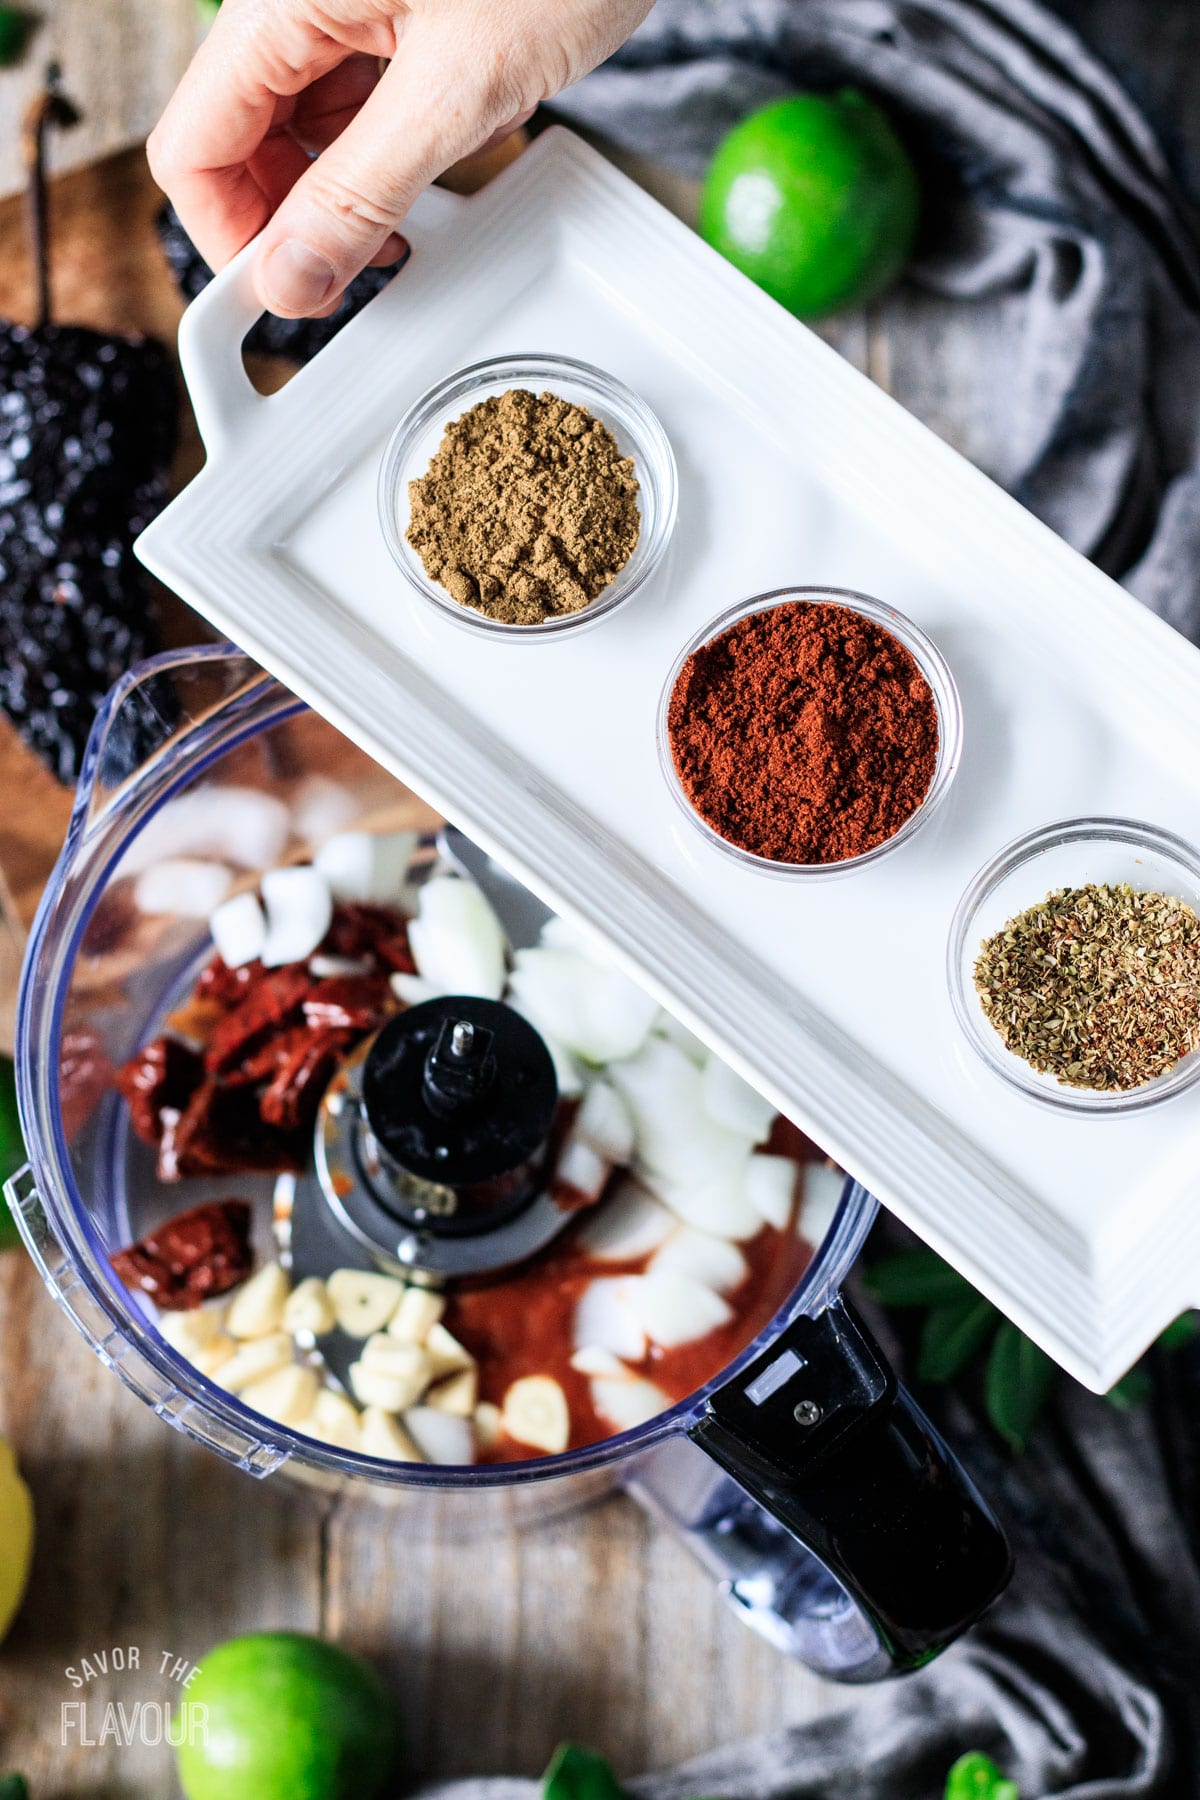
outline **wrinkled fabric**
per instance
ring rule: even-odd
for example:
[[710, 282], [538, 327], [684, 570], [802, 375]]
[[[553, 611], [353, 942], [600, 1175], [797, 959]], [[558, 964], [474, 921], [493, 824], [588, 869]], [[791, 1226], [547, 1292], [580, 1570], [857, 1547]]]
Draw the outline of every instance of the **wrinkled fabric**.
[[1200, 221], [1196, 206], [1180, 192], [1155, 135], [1134, 102], [1066, 24], [1032, 0], [659, 0], [645, 24], [613, 59], [554, 103], [559, 114], [612, 142], [698, 177], [719, 137], [749, 110], [795, 89], [853, 81], [878, 95], [894, 115], [919, 164], [929, 204], [911, 279], [929, 291], [981, 306], [981, 329], [1003, 335], [1006, 379], [989, 392], [988, 472], [1071, 542], [1187, 635], [1200, 642]]

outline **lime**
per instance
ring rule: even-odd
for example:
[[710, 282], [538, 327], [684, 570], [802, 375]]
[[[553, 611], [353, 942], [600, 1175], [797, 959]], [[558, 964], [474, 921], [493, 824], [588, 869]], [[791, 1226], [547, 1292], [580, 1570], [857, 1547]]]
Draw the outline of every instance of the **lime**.
[[910, 158], [882, 110], [862, 92], [846, 87], [836, 93], [796, 95], [771, 104], [746, 118], [719, 145], [708, 172], [700, 203], [699, 230], [707, 242], [795, 315], [809, 319], [870, 300], [899, 274], [911, 247], [919, 210], [919, 187]]
[[373, 1800], [393, 1771], [399, 1736], [390, 1698], [375, 1672], [357, 1657], [331, 1643], [296, 1633], [257, 1633], [232, 1639], [207, 1654], [186, 1695], [190, 1706], [207, 1708], [206, 1722], [191, 1714], [193, 1728], [178, 1751], [180, 1776], [187, 1800]]
[[5, 1440], [0, 1439], [0, 1641], [4, 1638], [21, 1602], [27, 1582], [33, 1549], [34, 1527], [32, 1500], [29, 1491], [20, 1474], [11, 1448]]

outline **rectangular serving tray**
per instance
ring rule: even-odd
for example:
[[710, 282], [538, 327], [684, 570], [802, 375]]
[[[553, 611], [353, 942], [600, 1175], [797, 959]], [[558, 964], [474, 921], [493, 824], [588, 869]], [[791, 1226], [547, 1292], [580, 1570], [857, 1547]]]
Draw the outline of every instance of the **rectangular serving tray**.
[[[967, 881], [1012, 836], [1057, 818], [1103, 813], [1143, 819], [1200, 842], [1200, 652], [1134, 602], [569, 132], [555, 128], [474, 199], [427, 194], [406, 225], [415, 253], [399, 277], [279, 394], [262, 399], [246, 380], [239, 344], [256, 315], [245, 253], [188, 309], [180, 352], [209, 456], [204, 470], [138, 541], [147, 567], [343, 731], [463, 827], [549, 903], [599, 929], [626, 966], [1082, 1382], [1108, 1387], [1181, 1309], [1200, 1300], [1200, 1088], [1136, 1117], [1066, 1117], [1010, 1091], [965, 1045], [951, 1011], [944, 965], [950, 916]], [[655, 718], [661, 687], [684, 640], [734, 601], [799, 583], [860, 589], [900, 608], [932, 634], [953, 667], [966, 714], [963, 761], [945, 807], [909, 845], [854, 876], [797, 884], [748, 871], [699, 838], [665, 787], [656, 755]], [[584, 633], [519, 643], [464, 631], [410, 591], [389, 557], [376, 517], [376, 476], [385, 442], [405, 409], [435, 382], [475, 360], [516, 351], [566, 354], [609, 370], [646, 399], [672, 439], [681, 478], [679, 521], [667, 562], [627, 607]]]

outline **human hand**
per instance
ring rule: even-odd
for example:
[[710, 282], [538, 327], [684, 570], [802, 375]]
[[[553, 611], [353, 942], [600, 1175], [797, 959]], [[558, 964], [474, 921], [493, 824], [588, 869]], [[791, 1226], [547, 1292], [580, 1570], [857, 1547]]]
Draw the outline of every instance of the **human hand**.
[[583, 75], [619, 46], [649, 10], [651, 0], [412, 0], [398, 7], [393, 0], [227, 0], [147, 144], [151, 169], [204, 258], [218, 269], [261, 230], [254, 280], [264, 306], [283, 317], [326, 315], [361, 268], [395, 262], [406, 247], [397, 229], [419, 192], [451, 164], [523, 122], [539, 104]]

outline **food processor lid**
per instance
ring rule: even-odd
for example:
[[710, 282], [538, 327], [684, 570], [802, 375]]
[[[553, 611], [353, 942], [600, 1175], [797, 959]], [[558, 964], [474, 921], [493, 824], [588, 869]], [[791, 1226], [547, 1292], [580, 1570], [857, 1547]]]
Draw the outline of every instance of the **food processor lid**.
[[[411, 262], [282, 392], [264, 399], [245, 380], [238, 346], [257, 313], [246, 250], [189, 308], [180, 353], [209, 456], [205, 469], [138, 541], [151, 570], [555, 908], [600, 936], [617, 962], [1089, 1387], [1108, 1387], [1196, 1293], [1200, 1227], [1190, 1187], [1200, 1125], [1200, 1090], [1141, 1116], [1076, 1119], [1028, 1101], [975, 1061], [956, 1027], [944, 968], [954, 902], [1007, 836], [1054, 817], [1147, 805], [1163, 825], [1200, 842], [1200, 798], [1182, 775], [1200, 756], [1200, 657], [754, 289], [596, 153], [556, 128], [469, 203], [431, 193], [411, 213]], [[785, 881], [739, 867], [687, 827], [660, 769], [654, 722], [663, 685], [685, 642], [724, 606], [814, 568], [893, 600], [948, 649], [965, 698], [970, 764], [936, 821], [892, 857], [838, 881]], [[675, 441], [693, 527], [646, 589], [590, 631], [527, 644], [470, 634], [403, 586], [378, 524], [376, 484], [384, 444], [404, 412], [449, 371], [532, 344], [611, 370], [651, 405]], [[1114, 755], [1085, 754], [1099, 733]]]

